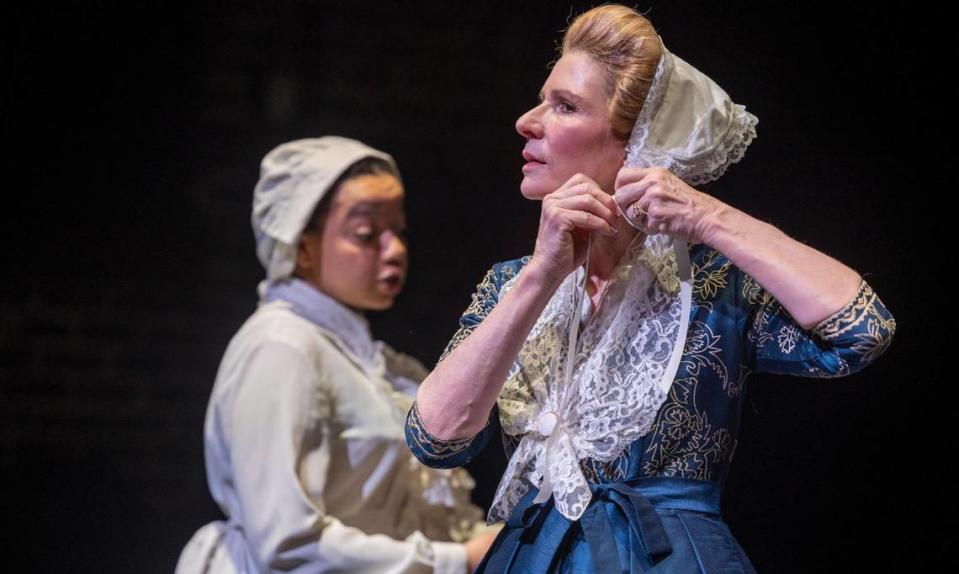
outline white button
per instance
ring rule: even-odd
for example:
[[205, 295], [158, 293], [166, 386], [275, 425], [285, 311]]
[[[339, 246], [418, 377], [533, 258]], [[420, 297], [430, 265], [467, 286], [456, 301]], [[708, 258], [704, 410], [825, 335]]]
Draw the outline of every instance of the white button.
[[555, 412], [549, 411], [540, 415], [537, 421], [537, 429], [540, 435], [545, 437], [549, 437], [554, 429], [558, 421], [558, 416]]

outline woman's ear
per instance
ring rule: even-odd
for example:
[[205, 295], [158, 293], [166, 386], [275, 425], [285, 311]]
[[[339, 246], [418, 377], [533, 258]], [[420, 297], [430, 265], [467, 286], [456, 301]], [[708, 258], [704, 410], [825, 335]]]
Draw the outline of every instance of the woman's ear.
[[302, 233], [297, 245], [296, 265], [297, 271], [312, 271], [319, 269], [319, 265], [321, 249], [321, 240], [323, 239], [316, 234], [310, 233]]

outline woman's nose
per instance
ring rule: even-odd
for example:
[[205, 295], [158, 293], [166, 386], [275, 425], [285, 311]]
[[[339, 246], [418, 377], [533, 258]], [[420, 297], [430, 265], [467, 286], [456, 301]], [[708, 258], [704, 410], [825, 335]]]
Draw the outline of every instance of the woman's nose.
[[381, 252], [384, 262], [394, 264], [401, 265], [405, 264], [407, 257], [407, 247], [402, 235], [392, 231], [387, 231], [381, 237], [382, 244], [381, 247]]
[[527, 139], [537, 139], [541, 137], [542, 133], [542, 126], [539, 115], [540, 106], [536, 106], [519, 117], [515, 125], [517, 132], [523, 137]]

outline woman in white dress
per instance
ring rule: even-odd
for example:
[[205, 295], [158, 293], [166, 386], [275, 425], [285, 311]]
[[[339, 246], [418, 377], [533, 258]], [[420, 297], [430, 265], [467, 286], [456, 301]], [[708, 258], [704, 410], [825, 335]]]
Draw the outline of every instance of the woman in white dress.
[[392, 157], [356, 141], [335, 136], [286, 142], [265, 155], [254, 195], [252, 220], [259, 258], [268, 274], [260, 286], [260, 304], [229, 344], [216, 377], [205, 422], [205, 455], [210, 491], [228, 519], [207, 524], [197, 532], [181, 554], [176, 572], [430, 572], [459, 574], [474, 569], [495, 534], [483, 528], [480, 510], [468, 502], [472, 480], [464, 470], [439, 471], [423, 467], [405, 448], [404, 419], [419, 381], [427, 374], [421, 364], [372, 338], [362, 311], [388, 309], [402, 288], [407, 270], [403, 187]]

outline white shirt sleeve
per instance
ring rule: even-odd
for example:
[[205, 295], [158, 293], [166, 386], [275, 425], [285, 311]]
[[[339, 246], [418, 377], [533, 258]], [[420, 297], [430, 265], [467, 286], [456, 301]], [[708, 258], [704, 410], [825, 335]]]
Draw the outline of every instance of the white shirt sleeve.
[[223, 394], [220, 413], [229, 453], [240, 516], [233, 517], [241, 524], [255, 561], [261, 571], [310, 572], [369, 572], [462, 574], [468, 569], [464, 545], [429, 541], [418, 531], [401, 541], [381, 534], [370, 535], [347, 525], [326, 513], [323, 501], [323, 488], [330, 462], [330, 396], [321, 388], [316, 368], [302, 352], [285, 343], [272, 341], [263, 344], [249, 356], [234, 387]]

